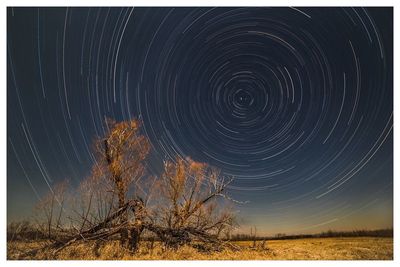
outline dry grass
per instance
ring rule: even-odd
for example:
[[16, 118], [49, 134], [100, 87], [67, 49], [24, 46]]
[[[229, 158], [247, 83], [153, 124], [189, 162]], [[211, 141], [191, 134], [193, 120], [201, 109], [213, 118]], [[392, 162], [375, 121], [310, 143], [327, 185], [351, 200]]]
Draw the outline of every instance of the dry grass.
[[291, 240], [276, 240], [268, 241], [265, 249], [260, 248], [261, 241], [257, 241], [257, 248], [252, 248], [253, 242], [246, 241], [234, 242], [243, 249], [236, 251], [226, 250], [219, 252], [211, 252], [213, 253], [200, 252], [191, 247], [183, 247], [176, 251], [170, 250], [164, 250], [160, 244], [156, 244], [152, 250], [149, 243], [143, 242], [138, 253], [132, 254], [126, 251], [119, 246], [117, 241], [108, 242], [107, 244], [98, 246], [95, 242], [81, 243], [67, 248], [58, 253], [56, 257], [54, 257], [51, 250], [39, 250], [47, 244], [44, 242], [28, 242], [18, 241], [8, 242], [7, 247], [7, 257], [9, 260], [20, 259], [49, 259], [72, 260], [393, 260], [393, 238], [365, 237], [349, 237], [347, 238], [314, 238]]

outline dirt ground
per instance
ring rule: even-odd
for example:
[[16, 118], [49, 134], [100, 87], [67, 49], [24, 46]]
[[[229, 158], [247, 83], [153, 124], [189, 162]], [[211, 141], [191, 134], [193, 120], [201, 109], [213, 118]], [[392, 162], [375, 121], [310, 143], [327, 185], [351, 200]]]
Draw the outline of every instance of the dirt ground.
[[201, 252], [191, 247], [182, 247], [176, 251], [172, 250], [164, 250], [162, 246], [156, 243], [152, 249], [149, 242], [143, 242], [138, 253], [132, 254], [119, 246], [117, 241], [112, 241], [102, 245], [86, 242], [73, 245], [64, 249], [55, 255], [48, 249], [42, 249], [46, 244], [46, 242], [28, 242], [18, 241], [8, 242], [7, 247], [7, 259], [13, 260], [23, 259], [28, 260], [44, 259], [53, 260], [61, 259], [59, 260], [393, 260], [393, 238], [363, 237], [352, 237], [350, 238], [313, 238], [289, 240], [275, 240], [267, 241], [262, 248], [262, 241], [258, 241], [255, 248], [252, 241], [247, 241], [233, 242], [242, 248], [238, 251], [234, 251], [227, 249], [220, 252]]

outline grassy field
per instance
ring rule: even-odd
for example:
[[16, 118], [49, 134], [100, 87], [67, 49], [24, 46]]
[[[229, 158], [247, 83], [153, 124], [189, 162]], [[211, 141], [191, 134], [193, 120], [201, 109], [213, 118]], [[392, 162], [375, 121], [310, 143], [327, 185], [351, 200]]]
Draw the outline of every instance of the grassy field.
[[220, 252], [211, 252], [213, 253], [200, 252], [191, 247], [183, 247], [176, 251], [170, 250], [163, 250], [161, 246], [156, 243], [153, 249], [150, 248], [150, 243], [143, 242], [138, 253], [132, 254], [126, 251], [119, 246], [117, 241], [110, 242], [105, 245], [99, 246], [94, 243], [82, 243], [67, 248], [58, 253], [57, 256], [53, 256], [52, 251], [46, 250], [36, 250], [44, 246], [46, 242], [30, 242], [18, 241], [8, 242], [7, 247], [7, 257], [9, 260], [26, 259], [49, 259], [72, 260], [393, 260], [393, 238], [365, 237], [347, 237], [345, 238], [312, 238], [289, 240], [275, 240], [267, 241], [264, 248], [261, 247], [261, 241], [258, 241], [254, 249], [252, 241], [245, 241], [233, 242], [241, 247], [241, 251], [232, 251], [228, 249]]

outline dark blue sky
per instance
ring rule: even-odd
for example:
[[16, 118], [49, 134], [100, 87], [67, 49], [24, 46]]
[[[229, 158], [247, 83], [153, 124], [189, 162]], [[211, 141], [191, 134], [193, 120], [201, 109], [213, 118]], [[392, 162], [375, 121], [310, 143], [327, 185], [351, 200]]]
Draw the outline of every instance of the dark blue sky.
[[102, 8], [7, 8], [7, 209], [8, 221], [28, 217], [33, 204], [56, 183], [68, 177], [75, 187], [90, 171], [93, 160], [91, 145], [94, 137], [103, 133], [105, 116], [121, 121], [140, 116], [144, 124], [143, 130], [152, 142], [152, 152], [148, 161], [149, 173], [159, 174], [162, 159], [179, 156], [192, 158], [219, 167], [224, 174], [236, 176], [229, 193], [236, 199], [250, 202], [237, 207], [244, 227], [256, 225], [261, 233], [315, 232], [328, 229], [356, 229], [392, 227], [393, 209], [393, 20], [391, 8]]

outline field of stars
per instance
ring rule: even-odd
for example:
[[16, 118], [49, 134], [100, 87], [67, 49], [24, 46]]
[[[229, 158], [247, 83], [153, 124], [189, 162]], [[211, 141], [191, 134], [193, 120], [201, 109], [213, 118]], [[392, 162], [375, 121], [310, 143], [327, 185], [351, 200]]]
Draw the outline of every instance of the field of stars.
[[307, 7], [163, 7], [17, 8], [7, 7], [7, 222], [29, 218], [34, 204], [58, 182], [68, 178], [75, 187], [88, 175], [95, 160], [92, 149], [93, 139], [105, 133], [105, 117], [119, 121], [140, 118], [143, 122], [142, 131], [151, 141], [151, 153], [146, 163], [149, 174], [160, 175], [163, 160], [181, 157], [207, 163], [220, 169], [222, 173], [235, 178], [228, 190], [231, 196], [240, 202], [236, 206], [243, 232], [255, 225], [260, 234], [292, 233], [313, 233], [329, 230], [393, 228], [393, 8]]

